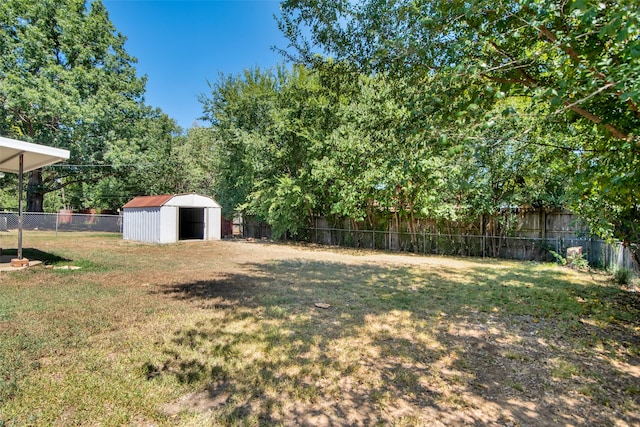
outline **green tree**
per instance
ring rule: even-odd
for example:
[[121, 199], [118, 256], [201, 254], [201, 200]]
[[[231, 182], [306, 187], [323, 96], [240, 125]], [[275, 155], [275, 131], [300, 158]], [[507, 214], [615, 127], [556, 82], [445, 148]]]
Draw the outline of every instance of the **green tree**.
[[253, 190], [258, 175], [256, 171], [259, 167], [253, 153], [260, 154], [260, 150], [254, 147], [258, 145], [272, 123], [271, 114], [278, 88], [285, 72], [282, 68], [275, 73], [256, 70], [245, 70], [242, 75], [233, 76], [220, 75], [217, 81], [209, 84], [211, 93], [200, 97], [204, 113], [203, 118], [211, 123], [216, 151], [212, 165], [215, 177], [217, 197], [223, 208], [223, 215], [228, 218], [232, 217], [248, 199], [249, 195]]
[[37, 170], [29, 173], [27, 207], [28, 211], [42, 211], [44, 194], [63, 185], [97, 182], [103, 179], [108, 168], [96, 167], [108, 163], [105, 155], [111, 151], [113, 145], [136, 137], [135, 125], [145, 113], [142, 98], [146, 78], [138, 78], [134, 67], [135, 59], [124, 50], [125, 37], [118, 33], [109, 19], [107, 11], [101, 1], [69, 0], [5, 0], [0, 3], [0, 130], [6, 135], [71, 150], [70, 164], [94, 166], [67, 170], [68, 175], [63, 180], [48, 171]]
[[18, 188], [17, 177], [12, 174], [6, 174], [0, 178], [0, 210], [17, 210], [18, 206], [18, 195], [16, 189]]
[[[282, 2], [283, 15], [279, 24], [303, 61], [319, 60], [313, 49], [358, 64], [363, 71], [389, 71], [397, 75], [409, 75], [419, 81], [437, 72], [449, 78], [485, 80], [508, 89], [549, 100], [556, 109], [555, 113], [571, 111], [607, 129], [617, 139], [627, 139], [638, 124], [638, 103], [640, 99], [640, 83], [637, 78], [640, 68], [640, 12], [633, 0], [601, 1], [579, 0], [557, 2], [548, 0], [476, 0], [472, 1], [452, 0], [370, 0], [355, 2], [343, 0], [286, 0]], [[492, 97], [495, 93], [485, 89], [477, 96]], [[310, 29], [310, 39], [305, 38], [305, 28]]]
[[332, 213], [344, 216], [357, 222], [367, 220], [370, 226], [374, 227], [381, 212], [398, 222], [402, 218], [408, 223], [411, 231], [415, 232], [417, 218], [428, 216], [432, 219], [449, 217], [454, 214], [448, 201], [450, 192], [444, 190], [448, 182], [444, 171], [452, 171], [445, 166], [453, 167], [453, 157], [442, 151], [441, 146], [434, 142], [434, 136], [424, 129], [424, 120], [411, 112], [411, 89], [401, 84], [397, 85], [380, 74], [375, 77], [360, 76], [359, 92], [352, 95], [348, 103], [342, 104], [340, 112], [340, 125], [331, 135], [328, 141], [330, 147], [329, 154], [324, 160], [327, 166], [317, 170], [323, 173], [333, 195]]
[[[215, 157], [219, 198], [230, 213], [237, 210], [256, 215], [272, 225], [276, 235], [307, 226], [315, 216], [323, 216], [338, 224], [350, 219], [354, 227], [376, 227], [380, 221], [408, 224], [408, 231], [415, 233], [421, 219], [444, 221], [478, 221], [482, 215], [495, 219], [504, 207], [527, 204], [541, 207], [558, 206], [564, 194], [564, 181], [561, 168], [557, 167], [560, 157], [531, 126], [535, 112], [526, 113], [527, 104], [516, 99], [505, 100], [490, 113], [497, 118], [484, 126], [474, 126], [461, 133], [454, 125], [442, 130], [439, 120], [432, 118], [432, 101], [406, 81], [390, 78], [382, 74], [370, 77], [352, 73], [343, 63], [315, 62], [313, 70], [297, 67], [291, 72], [246, 71], [242, 76], [222, 78], [214, 87], [211, 98], [202, 98], [212, 121], [217, 150]], [[494, 153], [496, 146], [506, 151]]]
[[297, 230], [308, 225], [315, 215], [330, 215], [332, 196], [327, 185], [322, 184], [322, 177], [316, 171], [330, 147], [325, 143], [327, 138], [339, 124], [337, 114], [340, 104], [348, 100], [349, 84], [339, 78], [331, 70], [340, 64], [325, 64], [322, 69], [311, 70], [303, 67], [294, 67], [291, 71], [280, 68], [271, 71], [247, 70], [240, 76], [222, 76], [212, 87], [211, 97], [202, 97], [206, 116], [212, 123], [217, 142], [216, 168], [219, 197], [227, 216], [239, 210], [270, 222], [275, 236], [288, 231], [295, 234]]
[[290, 55], [303, 62], [312, 64], [327, 56], [354, 64], [365, 73], [387, 73], [401, 79], [410, 79], [415, 87], [422, 87], [434, 118], [440, 118], [439, 127], [448, 133], [452, 122], [466, 133], [472, 123], [481, 126], [495, 118], [489, 114], [506, 95], [525, 96], [545, 107], [538, 110], [547, 112], [539, 118], [535, 127], [548, 135], [561, 136], [553, 144], [570, 153], [578, 153], [572, 174], [574, 189], [567, 203], [590, 223], [592, 230], [603, 236], [620, 238], [637, 253], [640, 218], [637, 214], [640, 203], [640, 175], [636, 174], [640, 147], [640, 108], [640, 10], [634, 0], [611, 1], [579, 0], [560, 1], [542, 0], [393, 0], [366, 0], [355, 2], [344, 0], [284, 0], [282, 4], [281, 28], [294, 48]]
[[319, 80], [318, 74], [303, 67], [295, 67], [289, 72], [278, 74], [278, 84], [262, 129], [255, 132], [249, 152], [253, 161], [254, 183], [245, 206], [248, 212], [264, 219], [271, 224], [273, 232], [277, 236], [287, 231], [296, 234], [299, 229], [307, 226], [315, 214], [322, 214], [324, 207], [323, 198], [326, 194], [321, 186], [317, 185], [312, 172], [313, 159], [320, 157], [325, 148], [324, 140], [332, 121], [334, 110]]

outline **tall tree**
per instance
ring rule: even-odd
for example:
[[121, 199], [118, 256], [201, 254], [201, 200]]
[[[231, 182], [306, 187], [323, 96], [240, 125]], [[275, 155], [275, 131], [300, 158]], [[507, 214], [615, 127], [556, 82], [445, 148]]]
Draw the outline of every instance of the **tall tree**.
[[[135, 137], [135, 124], [142, 116], [145, 78], [136, 77], [135, 60], [124, 49], [125, 37], [118, 33], [109, 19], [107, 11], [100, 0], [5, 0], [0, 3], [0, 128], [4, 134], [70, 150], [72, 155], [68, 163], [93, 166], [106, 164], [105, 155], [114, 143]], [[61, 183], [96, 182], [104, 177], [103, 172], [106, 168], [77, 168], [66, 180], [55, 179], [38, 170], [29, 173], [27, 207], [28, 211], [41, 211], [44, 194], [58, 187]]]
[[[202, 97], [216, 141], [215, 168], [219, 198], [230, 214], [237, 210], [256, 215], [270, 223], [277, 234], [307, 226], [316, 215], [341, 223], [347, 218], [355, 226], [375, 227], [379, 221], [408, 224], [409, 231], [416, 232], [421, 219], [448, 221], [459, 220], [476, 222], [482, 215], [495, 219], [503, 208], [526, 204], [540, 207], [559, 206], [564, 195], [564, 174], [558, 164], [567, 156], [559, 156], [533, 126], [537, 111], [527, 109], [529, 104], [519, 99], [505, 99], [488, 113], [497, 118], [483, 126], [472, 126], [463, 132], [454, 126], [442, 128], [439, 120], [433, 118], [433, 100], [423, 96], [422, 89], [415, 89], [409, 80], [393, 79], [382, 73], [372, 77], [353, 73], [345, 63], [315, 62], [313, 70], [297, 66], [291, 71], [246, 71], [242, 76], [222, 77], [212, 88], [211, 97]], [[496, 146], [506, 151], [494, 153]]]
[[259, 175], [257, 162], [254, 153], [261, 151], [254, 148], [261, 140], [272, 123], [271, 112], [280, 82], [284, 77], [284, 69], [275, 73], [256, 70], [246, 70], [240, 75], [219, 75], [217, 82], [210, 83], [211, 95], [201, 95], [200, 101], [203, 105], [204, 119], [211, 122], [216, 146], [216, 154], [212, 166], [216, 175], [218, 199], [223, 207], [223, 215], [228, 218], [232, 217], [247, 200]]
[[280, 68], [271, 71], [247, 70], [240, 76], [222, 76], [212, 87], [212, 96], [202, 98], [207, 118], [212, 122], [218, 145], [217, 163], [219, 196], [227, 216], [238, 210], [257, 216], [271, 224], [276, 235], [289, 231], [295, 233], [300, 228], [308, 225], [314, 215], [330, 215], [331, 196], [328, 186], [322, 184], [323, 177], [316, 173], [322, 159], [331, 148], [326, 143], [327, 136], [339, 125], [337, 116], [338, 106], [345, 101], [348, 88], [329, 70], [337, 64], [326, 64], [325, 70], [312, 70], [302, 67], [294, 67], [291, 71]]

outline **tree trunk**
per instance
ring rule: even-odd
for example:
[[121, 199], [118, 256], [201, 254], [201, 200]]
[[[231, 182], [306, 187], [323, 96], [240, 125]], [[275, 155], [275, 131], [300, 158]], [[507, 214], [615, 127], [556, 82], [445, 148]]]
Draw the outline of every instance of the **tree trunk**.
[[409, 231], [411, 235], [411, 239], [412, 249], [415, 253], [419, 252], [417, 237], [417, 226], [414, 212], [415, 204], [412, 200], [411, 202], [408, 201], [410, 212], [409, 227]]
[[43, 201], [44, 197], [42, 175], [42, 170], [40, 169], [29, 172], [28, 176], [27, 193], [27, 199], [26, 212], [43, 212]]

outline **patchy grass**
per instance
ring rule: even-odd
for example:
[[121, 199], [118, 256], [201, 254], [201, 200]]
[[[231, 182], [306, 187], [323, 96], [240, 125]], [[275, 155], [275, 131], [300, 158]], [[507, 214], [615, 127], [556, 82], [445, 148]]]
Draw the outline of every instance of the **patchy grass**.
[[[548, 264], [404, 255], [244, 242], [193, 242], [162, 246], [125, 242], [117, 235], [27, 233], [24, 243], [59, 260], [51, 263], [81, 266], [81, 270], [32, 269], [0, 276], [0, 425], [57, 425], [80, 424], [119, 425], [454, 425], [632, 425], [640, 423], [640, 302], [638, 296], [606, 281], [606, 276], [575, 271]], [[319, 302], [331, 305], [326, 310], [313, 305]]]

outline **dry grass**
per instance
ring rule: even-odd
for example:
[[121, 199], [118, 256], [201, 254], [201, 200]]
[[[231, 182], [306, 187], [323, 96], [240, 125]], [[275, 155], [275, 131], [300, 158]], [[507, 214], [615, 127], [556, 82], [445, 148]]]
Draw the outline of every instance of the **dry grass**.
[[[119, 235], [62, 234], [28, 233], [24, 243], [46, 253], [53, 264], [83, 266], [81, 270], [34, 269], [0, 276], [0, 425], [410, 425], [636, 425], [640, 423], [640, 337], [638, 296], [609, 283], [604, 276], [577, 272], [550, 265], [489, 260], [414, 256], [245, 242], [193, 242], [162, 246], [123, 242]], [[318, 302], [330, 304], [328, 310], [314, 306]]]

